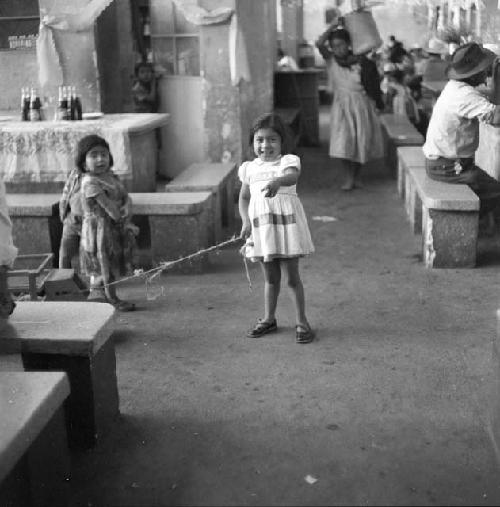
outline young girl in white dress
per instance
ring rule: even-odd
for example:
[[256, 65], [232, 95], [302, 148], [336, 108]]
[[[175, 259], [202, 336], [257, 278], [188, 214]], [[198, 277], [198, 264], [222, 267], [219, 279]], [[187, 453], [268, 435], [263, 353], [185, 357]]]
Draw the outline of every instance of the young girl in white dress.
[[277, 323], [275, 315], [280, 288], [282, 266], [286, 270], [288, 282], [296, 312], [296, 343], [310, 343], [315, 337], [305, 313], [305, 303], [304, 290], [299, 271], [299, 258], [314, 251], [313, 245], [304, 210], [296, 192], [296, 185], [301, 169], [300, 158], [289, 153], [290, 137], [287, 133], [287, 129], [280, 117], [274, 114], [266, 114], [256, 121], [251, 130], [250, 141], [256, 156], [254, 160], [245, 162], [240, 166], [238, 174], [242, 184], [239, 197], [239, 210], [242, 220], [241, 237], [247, 240], [244, 255], [253, 261], [261, 262], [265, 279], [264, 302], [265, 317], [258, 320], [257, 324], [247, 332], [247, 337], [256, 338], [277, 330]]

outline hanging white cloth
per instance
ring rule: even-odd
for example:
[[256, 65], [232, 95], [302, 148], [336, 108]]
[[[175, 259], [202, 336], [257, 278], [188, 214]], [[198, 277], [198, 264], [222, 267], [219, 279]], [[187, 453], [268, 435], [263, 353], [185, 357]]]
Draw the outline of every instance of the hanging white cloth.
[[113, 0], [92, 0], [83, 8], [78, 10], [72, 9], [68, 10], [63, 2], [54, 2], [50, 10], [44, 9], [40, 9], [40, 20], [39, 35], [37, 41], [37, 57], [40, 85], [44, 87], [49, 84], [58, 85], [63, 84], [63, 74], [60, 60], [54, 40], [53, 31], [57, 30], [75, 32], [90, 31], [96, 20], [103, 10], [111, 4]]
[[198, 0], [173, 0], [174, 3], [188, 21], [196, 25], [208, 25], [226, 22], [230, 18], [234, 11], [234, 9], [226, 7], [221, 7], [208, 11], [198, 5]]
[[242, 79], [248, 81], [251, 79], [250, 68], [248, 60], [248, 54], [244, 35], [239, 25], [237, 16], [235, 13], [232, 17], [229, 32], [229, 57], [231, 81], [233, 86], [237, 86]]

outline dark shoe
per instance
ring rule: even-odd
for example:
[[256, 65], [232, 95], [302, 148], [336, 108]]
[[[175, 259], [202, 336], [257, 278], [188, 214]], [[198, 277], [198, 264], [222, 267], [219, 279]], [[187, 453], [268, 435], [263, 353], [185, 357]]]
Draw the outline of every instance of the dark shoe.
[[310, 328], [307, 328], [301, 325], [297, 325], [296, 328], [296, 343], [302, 344], [306, 344], [311, 343], [314, 339], [315, 335], [314, 331]]
[[259, 319], [256, 325], [252, 329], [247, 332], [246, 336], [252, 338], [258, 338], [266, 334], [277, 331], [277, 322], [275, 318], [272, 322], [267, 322]]
[[87, 300], [91, 302], [107, 302], [106, 295], [105, 297], [104, 289], [100, 287], [96, 288], [97, 287], [91, 287], [88, 295]]
[[131, 303], [130, 302], [118, 299], [108, 299], [108, 302], [114, 306], [117, 310], [123, 312], [134, 311], [135, 309], [135, 304]]

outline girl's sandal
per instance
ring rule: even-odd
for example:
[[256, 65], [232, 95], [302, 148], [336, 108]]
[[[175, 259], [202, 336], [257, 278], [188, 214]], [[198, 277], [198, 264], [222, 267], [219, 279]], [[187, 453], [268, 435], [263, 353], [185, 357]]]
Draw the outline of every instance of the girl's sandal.
[[306, 344], [310, 343], [314, 340], [315, 334], [313, 330], [309, 327], [306, 327], [301, 325], [297, 325], [296, 328], [296, 343], [302, 344]]
[[275, 318], [272, 322], [267, 322], [261, 319], [259, 319], [256, 325], [252, 329], [247, 332], [246, 336], [250, 338], [258, 338], [266, 334], [277, 331], [277, 322]]
[[118, 311], [125, 312], [134, 311], [135, 309], [135, 304], [130, 302], [118, 299], [108, 299], [108, 302], [114, 306]]

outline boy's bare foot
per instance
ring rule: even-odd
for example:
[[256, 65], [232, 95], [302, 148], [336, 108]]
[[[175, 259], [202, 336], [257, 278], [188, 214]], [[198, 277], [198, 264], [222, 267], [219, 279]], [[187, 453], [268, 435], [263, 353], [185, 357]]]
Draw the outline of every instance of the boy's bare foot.
[[341, 186], [341, 190], [346, 191], [350, 191], [354, 189], [355, 187], [355, 186], [354, 182], [348, 182]]

